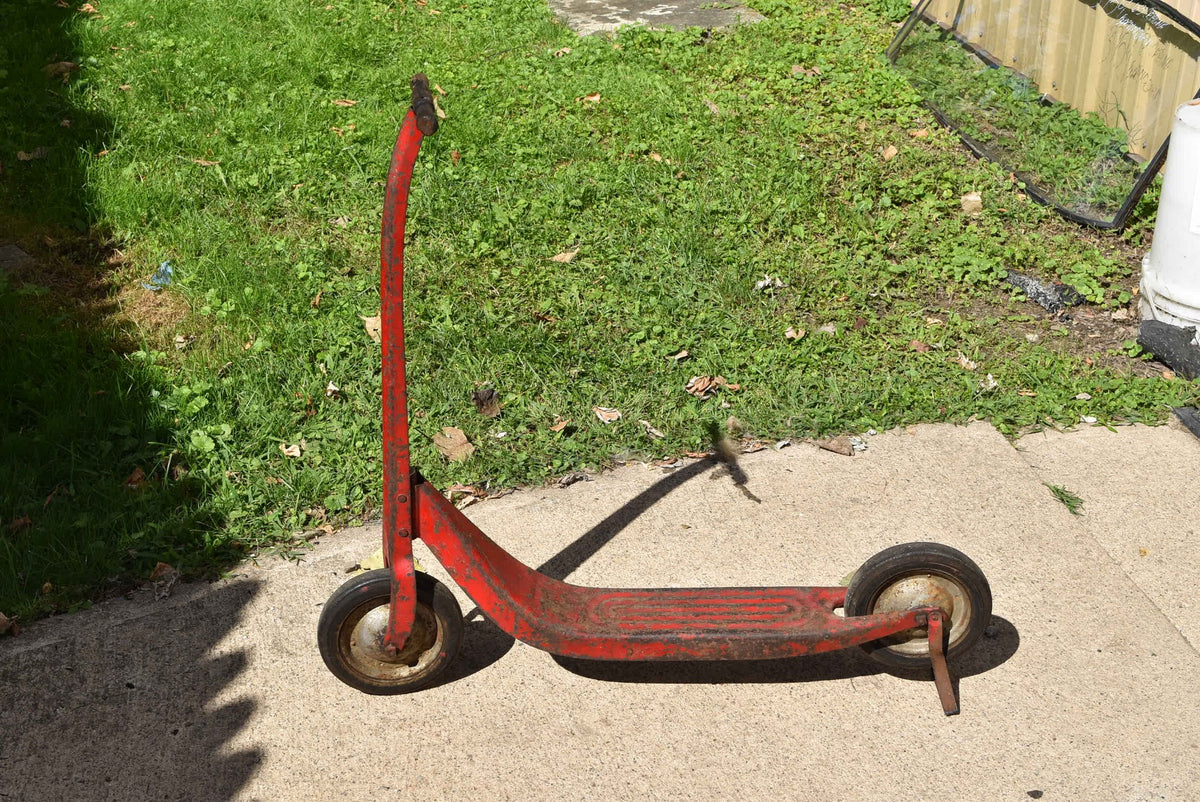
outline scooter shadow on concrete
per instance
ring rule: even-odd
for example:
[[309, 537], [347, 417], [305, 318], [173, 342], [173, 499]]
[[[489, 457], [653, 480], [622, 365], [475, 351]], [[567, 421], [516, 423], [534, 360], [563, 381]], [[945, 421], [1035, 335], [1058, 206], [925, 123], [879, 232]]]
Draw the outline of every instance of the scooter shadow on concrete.
[[[603, 681], [650, 683], [781, 683], [842, 679], [888, 673], [904, 678], [928, 682], [930, 671], [904, 672], [883, 667], [856, 648], [829, 653], [782, 659], [734, 661], [628, 662], [598, 661], [552, 656], [560, 666], [579, 675]], [[728, 471], [731, 480], [742, 487], [746, 480], [744, 473], [709, 456], [673, 471], [611, 513], [539, 566], [536, 570], [554, 579], [565, 580], [657, 502], [688, 481], [713, 469]], [[499, 661], [516, 642], [475, 608], [465, 616], [467, 626], [461, 657], [439, 685], [469, 676]], [[1006, 662], [1018, 650], [1020, 639], [1014, 624], [994, 615], [985, 636], [972, 650], [953, 663], [953, 676], [967, 677], [988, 671]]]
[[[558, 580], [564, 580], [652, 506], [687, 481], [718, 465], [717, 459], [709, 457], [689, 464], [665, 476], [595, 525], [537, 568], [539, 572]], [[492, 622], [476, 607], [465, 614], [465, 630], [462, 649], [458, 659], [442, 679], [428, 687], [435, 687], [464, 678], [484, 669], [498, 661], [513, 647], [515, 640]]]
[[[537, 568], [539, 572], [558, 580], [564, 580], [652, 506], [687, 481], [720, 464], [710, 456], [689, 464], [665, 476], [595, 525]], [[465, 630], [462, 649], [458, 659], [443, 678], [428, 687], [435, 687], [467, 677], [497, 662], [513, 647], [515, 640], [491, 621], [476, 607], [465, 614]]]

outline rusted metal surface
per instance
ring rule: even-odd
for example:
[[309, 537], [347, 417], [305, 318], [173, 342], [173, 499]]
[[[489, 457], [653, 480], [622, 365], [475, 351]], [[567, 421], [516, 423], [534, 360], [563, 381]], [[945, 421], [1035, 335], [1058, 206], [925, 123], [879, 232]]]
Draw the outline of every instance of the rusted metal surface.
[[399, 650], [405, 642], [413, 625], [416, 601], [416, 590], [411, 540], [413, 525], [411, 475], [403, 318], [404, 239], [408, 197], [413, 169], [423, 136], [414, 111], [410, 109], [396, 140], [388, 175], [381, 234], [381, 320], [383, 411], [383, 524], [385, 561], [392, 571], [392, 600], [384, 645], [389, 651]]
[[588, 588], [572, 585], [531, 569], [503, 550], [410, 467], [403, 319], [404, 237], [409, 188], [422, 137], [437, 129], [436, 111], [424, 74], [412, 80], [413, 102], [397, 138], [388, 175], [381, 239], [384, 497], [383, 501], [384, 555], [391, 574], [391, 594], [387, 612], [367, 612], [346, 635], [353, 658], [367, 664], [411, 668], [428, 639], [429, 626], [416, 620], [416, 586], [411, 539], [421, 537], [451, 576], [495, 624], [519, 640], [555, 654], [576, 658], [622, 660], [750, 659], [783, 658], [842, 649], [928, 626], [930, 651], [943, 704], [952, 696], [944, 654], [943, 607], [951, 614], [962, 602], [942, 587], [898, 587], [891, 608], [871, 615], [846, 618], [834, 612], [845, 603], [846, 589], [838, 587], [639, 589]]
[[937, 609], [927, 615], [929, 643], [929, 652], [933, 670], [935, 683], [944, 712], [947, 716], [959, 714], [959, 704], [955, 694], [946, 659], [944, 646], [946, 639], [943, 612]]
[[427, 77], [422, 73], [418, 73], [411, 79], [412, 99], [411, 105], [412, 111], [416, 118], [416, 124], [419, 131], [426, 136], [436, 133], [438, 126], [438, 119], [436, 113], [436, 109]]
[[[883, 589], [872, 607], [873, 612], [899, 611], [918, 607], [939, 608], [947, 614], [946, 625], [949, 642], [953, 644], [967, 635], [972, 613], [971, 597], [962, 586], [949, 578], [933, 574], [915, 574], [903, 578]], [[926, 632], [921, 630], [911, 633], [905, 633], [906, 639], [897, 638], [888, 649], [898, 653], [919, 656], [927, 653]]]
[[385, 640], [389, 618], [388, 607], [381, 606], [369, 609], [353, 625], [345, 628], [343, 649], [353, 669], [378, 682], [401, 681], [424, 672], [438, 657], [444, 636], [438, 626], [433, 610], [418, 605], [411, 630], [400, 649], [391, 649]]
[[833, 612], [844, 603], [844, 587], [645, 589], [587, 588], [558, 581], [526, 567], [490, 539], [429, 484], [416, 484], [418, 533], [452, 577], [497, 626], [526, 643], [554, 654], [578, 658], [624, 660], [758, 659], [790, 657], [842, 649], [919, 627], [932, 606], [845, 619]]

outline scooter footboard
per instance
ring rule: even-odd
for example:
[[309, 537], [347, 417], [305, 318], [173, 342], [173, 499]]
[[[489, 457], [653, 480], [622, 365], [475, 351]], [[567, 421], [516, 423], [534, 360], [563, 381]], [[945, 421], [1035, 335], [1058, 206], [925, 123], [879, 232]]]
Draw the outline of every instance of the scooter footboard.
[[591, 588], [567, 584], [529, 568], [496, 544], [428, 483], [416, 485], [417, 535], [424, 541], [454, 580], [496, 625], [523, 642], [552, 653], [577, 658], [633, 660], [770, 659], [837, 650], [925, 626], [933, 607], [847, 618], [833, 612], [844, 604], [845, 588], [835, 587], [633, 589]]

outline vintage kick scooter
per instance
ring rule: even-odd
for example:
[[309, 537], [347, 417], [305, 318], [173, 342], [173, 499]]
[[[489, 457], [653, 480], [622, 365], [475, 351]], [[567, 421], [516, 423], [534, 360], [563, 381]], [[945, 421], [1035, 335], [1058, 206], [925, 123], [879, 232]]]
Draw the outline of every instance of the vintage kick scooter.
[[383, 536], [385, 567], [353, 577], [338, 588], [324, 606], [318, 625], [319, 648], [327, 667], [344, 683], [369, 694], [395, 694], [413, 691], [434, 683], [456, 659], [465, 629], [461, 610], [450, 590], [429, 575], [415, 570], [411, 541], [421, 538], [453, 579], [493, 623], [513, 637], [552, 654], [581, 659], [629, 661], [670, 660], [742, 660], [792, 657], [860, 646], [878, 661], [894, 668], [931, 670], [946, 715], [959, 712], [946, 660], [970, 650], [991, 620], [991, 593], [981, 569], [959, 551], [934, 543], [909, 543], [888, 548], [865, 561], [847, 587], [762, 587], [670, 589], [613, 589], [573, 586], [527, 567], [491, 540], [410, 466], [402, 305], [404, 232], [410, 180], [423, 136], [435, 133], [438, 123], [427, 79], [419, 74], [412, 79], [412, 102], [394, 148], [386, 187], [381, 246], [384, 471]]

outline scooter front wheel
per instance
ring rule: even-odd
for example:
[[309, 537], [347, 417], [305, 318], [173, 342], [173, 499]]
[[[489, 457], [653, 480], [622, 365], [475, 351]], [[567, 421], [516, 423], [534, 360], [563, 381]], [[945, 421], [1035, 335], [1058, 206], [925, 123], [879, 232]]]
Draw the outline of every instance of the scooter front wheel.
[[[946, 658], [962, 655], [977, 642], [990, 621], [992, 600], [989, 584], [979, 567], [960, 551], [937, 543], [917, 542], [890, 547], [869, 558], [854, 575], [847, 589], [844, 609], [847, 617], [908, 610], [913, 608], [934, 606], [942, 608], [948, 616]], [[899, 669], [927, 668], [930, 664], [928, 630], [920, 627], [867, 643], [862, 646], [877, 662]]]
[[413, 629], [402, 649], [393, 657], [383, 649], [383, 640], [390, 610], [391, 572], [387, 568], [370, 571], [354, 577], [340, 586], [325, 604], [318, 623], [318, 643], [323, 660], [332, 673], [349, 686], [368, 694], [385, 695], [408, 693], [428, 686], [437, 680], [455, 660], [462, 642], [464, 626], [461, 609], [450, 590], [429, 575], [420, 572], [416, 574], [417, 602]]

